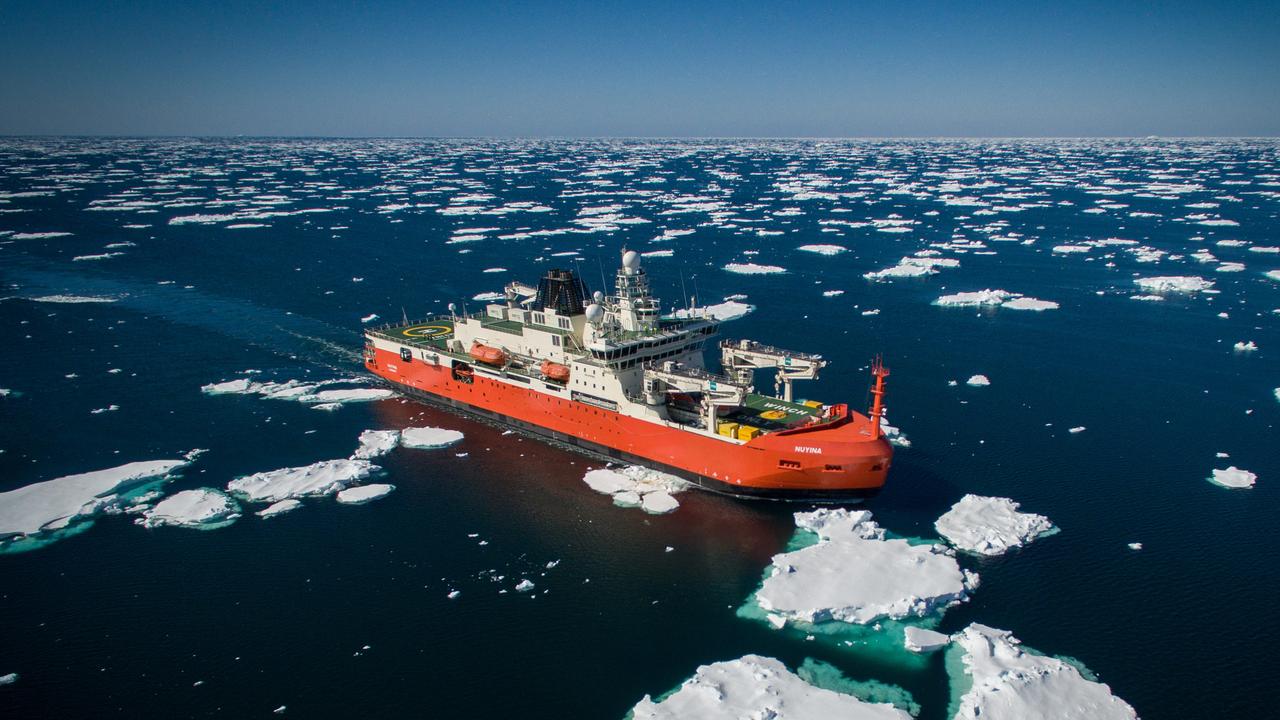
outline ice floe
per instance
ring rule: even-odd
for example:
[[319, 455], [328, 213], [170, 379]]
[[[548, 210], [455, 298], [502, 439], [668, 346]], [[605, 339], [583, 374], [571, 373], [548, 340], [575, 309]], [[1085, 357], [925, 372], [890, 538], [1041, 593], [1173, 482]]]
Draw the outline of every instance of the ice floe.
[[374, 474], [380, 468], [366, 460], [358, 459], [339, 459], [318, 462], [311, 465], [261, 472], [235, 479], [228, 483], [227, 490], [235, 496], [249, 502], [274, 503], [290, 498], [329, 495], [361, 482]]
[[991, 384], [989, 379], [987, 376], [980, 374], [975, 374], [966, 381], [966, 384], [970, 386], [977, 387], [989, 386]]
[[980, 291], [963, 292], [942, 296], [933, 301], [934, 305], [950, 307], [970, 307], [997, 306], [1013, 310], [1042, 311], [1060, 308], [1058, 303], [1024, 296], [1020, 294], [998, 289], [985, 289]]
[[1152, 277], [1135, 278], [1134, 283], [1144, 290], [1151, 293], [1192, 293], [1212, 289], [1215, 283], [1196, 276], [1158, 276]]
[[11, 685], [17, 682], [20, 677], [18, 673], [7, 673], [9, 674], [0, 675], [0, 686]]
[[652, 514], [663, 514], [672, 512], [680, 505], [674, 496], [689, 487], [687, 481], [672, 475], [641, 466], [632, 466], [620, 468], [608, 468], [589, 470], [582, 479], [593, 490], [613, 497], [614, 503], [622, 507], [638, 507]]
[[792, 672], [781, 662], [773, 658], [747, 654], [740, 659], [699, 666], [695, 674], [674, 691], [655, 701], [649, 694], [633, 707], [629, 716], [636, 720], [673, 720], [682, 719], [717, 720], [908, 720], [912, 716], [890, 704], [868, 702], [851, 695], [816, 686]]
[[351, 457], [355, 459], [373, 459], [387, 454], [397, 447], [401, 438], [401, 432], [397, 430], [371, 430], [364, 430], [359, 437], [359, 446]]
[[338, 492], [336, 498], [339, 503], [348, 504], [361, 504], [382, 498], [394, 491], [396, 487], [392, 484], [377, 483], [348, 488]]
[[1213, 469], [1209, 481], [1226, 488], [1238, 489], [1251, 488], [1256, 484], [1257, 474], [1232, 466], [1225, 469]]
[[166, 497], [152, 507], [143, 511], [136, 523], [151, 528], [166, 526], [192, 527], [208, 529], [226, 526], [240, 517], [240, 508], [233, 498], [218, 490], [211, 488], [201, 488], [192, 490], [185, 490]]
[[732, 273], [753, 275], [758, 274], [776, 274], [785, 273], [786, 269], [780, 266], [768, 265], [762, 265], [754, 263], [728, 263], [723, 269]]
[[846, 247], [840, 245], [828, 244], [806, 244], [808, 245], [799, 246], [797, 250], [829, 256], [837, 255], [849, 251]]
[[171, 479], [174, 473], [190, 464], [192, 458], [135, 462], [113, 468], [63, 477], [25, 486], [0, 494], [0, 550], [19, 551], [39, 547], [38, 543], [22, 542], [26, 540], [53, 540], [85, 525], [97, 514], [109, 511], [120, 511], [132, 504], [136, 497]]
[[205, 385], [200, 388], [205, 394], [214, 395], [234, 394], [257, 395], [267, 399], [294, 401], [313, 405], [336, 406], [352, 402], [366, 402], [394, 397], [394, 392], [385, 388], [367, 388], [363, 387], [322, 389], [333, 385], [348, 384], [356, 381], [348, 379], [341, 379], [310, 382], [291, 380], [282, 382], [252, 381], [246, 377], [233, 380]]
[[1016, 310], [1043, 311], [1048, 310], [1059, 309], [1060, 305], [1056, 302], [1037, 299], [1029, 297], [1017, 297], [1004, 302], [1000, 307]]
[[[968, 687], [959, 700], [954, 718], [1038, 720], [1081, 718], [1092, 720], [1135, 719], [1137, 715], [1131, 706], [1112, 694], [1110, 687], [1085, 677], [1076, 666], [1061, 659], [1038, 654], [1023, 646], [1011, 633], [974, 623], [955, 636], [947, 659], [953, 687]], [[952, 662], [957, 655], [960, 662]]]
[[400, 445], [407, 448], [420, 449], [435, 449], [447, 447], [462, 441], [464, 437], [464, 433], [454, 430], [435, 427], [417, 427], [403, 429], [400, 434]]
[[112, 303], [116, 302], [120, 299], [115, 297], [74, 295], [56, 294], [27, 298], [33, 302], [37, 302], [63, 304], [81, 304], [104, 303]]
[[816, 511], [795, 513], [796, 527], [817, 534], [818, 544], [775, 555], [762, 586], [754, 597], [761, 610], [808, 623], [836, 621], [866, 625], [884, 618], [897, 619], [928, 616], [965, 600], [977, 585], [978, 575], [960, 568], [951, 549], [932, 543], [914, 544], [905, 539], [887, 539], [885, 532], [872, 520], [870, 511], [822, 508]]
[[999, 305], [1014, 296], [1012, 292], [996, 289], [986, 289], [980, 291], [964, 292], [941, 296], [934, 301], [934, 305], [963, 307], [974, 306]]
[[930, 629], [913, 626], [907, 626], [904, 630], [904, 647], [908, 650], [915, 653], [925, 653], [932, 652], [947, 646], [950, 642], [950, 636]]
[[1254, 341], [1238, 341], [1233, 346], [1233, 350], [1238, 353], [1248, 353], [1256, 351], [1258, 347]]
[[935, 529], [954, 546], [967, 552], [990, 556], [1000, 555], [1011, 549], [1025, 545], [1039, 537], [1055, 533], [1057, 529], [1047, 517], [1032, 513], [1019, 512], [1020, 504], [1010, 499], [967, 494], [935, 522]]
[[259, 517], [266, 518], [274, 517], [302, 507], [303, 503], [299, 500], [293, 498], [289, 498], [274, 503], [262, 510], [256, 513]]

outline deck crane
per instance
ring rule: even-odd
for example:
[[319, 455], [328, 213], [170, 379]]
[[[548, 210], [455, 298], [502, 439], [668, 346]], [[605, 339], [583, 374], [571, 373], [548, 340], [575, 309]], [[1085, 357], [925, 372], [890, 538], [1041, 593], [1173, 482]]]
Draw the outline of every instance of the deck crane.
[[701, 398], [701, 415], [706, 428], [712, 432], [716, 431], [718, 407], [737, 407], [743, 404], [749, 391], [745, 385], [735, 383], [733, 379], [713, 374], [699, 368], [690, 367], [673, 361], [666, 361], [661, 363], [649, 363], [644, 369], [643, 382], [645, 401], [651, 405], [661, 404], [668, 390], [699, 394]]
[[808, 380], [817, 379], [819, 370], [827, 364], [820, 356], [779, 349], [750, 340], [725, 340], [720, 343], [723, 367], [726, 374], [739, 384], [751, 385], [755, 370], [763, 369], [776, 369], [774, 393], [778, 398], [788, 402], [793, 402], [792, 382], [796, 380]]

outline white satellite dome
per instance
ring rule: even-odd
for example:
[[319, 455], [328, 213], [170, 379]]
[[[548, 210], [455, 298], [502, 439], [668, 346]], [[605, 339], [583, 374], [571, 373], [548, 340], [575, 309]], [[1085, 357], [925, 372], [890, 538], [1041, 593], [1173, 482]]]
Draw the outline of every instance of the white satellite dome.
[[597, 323], [604, 318], [604, 309], [599, 304], [593, 303], [584, 308], [587, 321], [593, 323]]
[[592, 298], [594, 303], [598, 304], [602, 304], [604, 299], [604, 294], [601, 290], [596, 290], [593, 294]]
[[634, 271], [640, 267], [640, 254], [633, 250], [629, 250], [624, 253], [622, 259], [622, 266], [629, 271]]

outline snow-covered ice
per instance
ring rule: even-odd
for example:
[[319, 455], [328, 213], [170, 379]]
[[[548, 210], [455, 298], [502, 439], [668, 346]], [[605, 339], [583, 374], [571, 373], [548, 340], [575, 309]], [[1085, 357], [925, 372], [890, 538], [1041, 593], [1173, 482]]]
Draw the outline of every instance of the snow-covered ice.
[[165, 498], [151, 508], [144, 510], [137, 523], [149, 528], [165, 526], [199, 527], [208, 528], [224, 526], [232, 522], [240, 516], [240, 509], [235, 500], [219, 490], [211, 488], [201, 488], [179, 492]]
[[256, 513], [259, 517], [268, 518], [283, 514], [302, 507], [302, 501], [293, 498], [289, 498], [274, 503], [262, 510]]
[[797, 250], [830, 256], [836, 255], [847, 252], [847, 248], [841, 245], [827, 244], [810, 244], [799, 246]]
[[986, 289], [979, 291], [957, 293], [940, 297], [933, 303], [940, 306], [957, 306], [961, 307], [970, 306], [999, 305], [1014, 295], [1010, 291]]
[[755, 598], [761, 609], [795, 620], [814, 623], [832, 620], [866, 625], [882, 618], [897, 619], [926, 616], [967, 599], [979, 580], [976, 575], [959, 567], [952, 551], [938, 544], [913, 544], [905, 539], [887, 539], [884, 531], [872, 520], [870, 511], [822, 508], [812, 512], [795, 513], [796, 527], [815, 533], [820, 541], [815, 545], [774, 556], [769, 572]]
[[522, 579], [515, 587], [516, 592], [529, 592], [535, 588], [535, 584], [531, 581], [527, 579]]
[[960, 698], [955, 718], [993, 720], [1009, 719], [1014, 720], [1084, 719], [1095, 720], [1134, 719], [1137, 715], [1131, 706], [1112, 694], [1110, 686], [1085, 678], [1075, 666], [1057, 658], [1037, 654], [1021, 646], [1020, 641], [1008, 632], [975, 623], [953, 637], [952, 652], [959, 653], [960, 661], [955, 672], [963, 672], [964, 677], [952, 677], [952, 686], [969, 687]]
[[980, 374], [975, 374], [966, 381], [966, 384], [970, 386], [977, 387], [989, 386], [991, 384], [989, 379], [987, 376]]
[[1212, 482], [1221, 486], [1234, 489], [1251, 488], [1256, 484], [1257, 474], [1231, 466], [1225, 469], [1214, 469], [1208, 479]]
[[0, 686], [11, 685], [17, 682], [19, 678], [19, 673], [9, 673], [4, 675], [0, 675]]
[[1002, 303], [1001, 307], [1016, 310], [1043, 311], [1048, 310], [1059, 309], [1060, 305], [1056, 302], [1027, 297], [1017, 297]]
[[1211, 289], [1215, 283], [1196, 276], [1160, 276], [1154, 277], [1135, 278], [1134, 283], [1145, 291], [1152, 293], [1169, 293], [1173, 292], [1188, 293], [1198, 292]]
[[679, 507], [679, 503], [669, 492], [663, 491], [656, 491], [645, 494], [642, 499], [641, 508], [646, 512], [653, 514], [665, 514], [673, 511]]
[[621, 468], [608, 468], [589, 470], [582, 479], [593, 490], [613, 497], [614, 503], [622, 507], [639, 507], [652, 514], [666, 514], [678, 508], [679, 502], [672, 496], [688, 488], [688, 483], [681, 478], [641, 466], [629, 466]]
[[112, 303], [117, 302], [118, 298], [112, 297], [56, 294], [29, 298], [33, 302], [38, 302], [60, 304], [89, 304]]
[[103, 511], [122, 508], [131, 503], [130, 492], [169, 480], [174, 472], [190, 464], [190, 459], [162, 460], [135, 462], [114, 468], [67, 476], [25, 486], [0, 494], [0, 544], [69, 529]]
[[234, 380], [204, 385], [200, 388], [205, 394], [214, 395], [236, 394], [257, 395], [267, 399], [295, 401], [315, 405], [337, 405], [350, 402], [364, 402], [394, 397], [394, 392], [385, 388], [370, 388], [356, 387], [352, 388], [320, 389], [329, 386], [354, 382], [350, 380], [330, 380], [311, 382], [292, 380], [281, 382], [255, 382], [245, 377]]
[[768, 265], [762, 265], [754, 263], [728, 263], [723, 269], [732, 273], [753, 275], [758, 274], [776, 274], [785, 273], [786, 269], [780, 266]]
[[950, 636], [933, 630], [914, 626], [907, 626], [904, 631], [904, 647], [908, 650], [915, 653], [926, 653], [935, 651], [944, 647], [950, 643]]
[[703, 665], [676, 690], [657, 702], [647, 695], [635, 705], [631, 714], [635, 720], [896, 720], [910, 720], [910, 714], [887, 703], [871, 703], [850, 695], [812, 685], [791, 671], [781, 662], [773, 658], [748, 654], [740, 659]]
[[395, 486], [391, 484], [377, 483], [353, 487], [338, 492], [336, 498], [339, 503], [348, 504], [363, 504], [384, 497], [395, 490]]
[[400, 443], [401, 433], [397, 430], [375, 430], [371, 429], [363, 431], [359, 437], [359, 446], [352, 455], [352, 459], [371, 459], [383, 456], [392, 451]]
[[400, 435], [400, 445], [407, 448], [420, 449], [435, 449], [447, 447], [462, 441], [464, 437], [464, 433], [454, 430], [435, 427], [417, 427], [404, 429]]
[[1010, 499], [967, 494], [935, 522], [935, 529], [954, 546], [962, 550], [988, 556], [1000, 555], [1015, 547], [1020, 547], [1042, 536], [1055, 532], [1056, 528], [1048, 518], [1038, 514], [1019, 512], [1020, 504]]
[[339, 459], [318, 462], [311, 465], [261, 472], [235, 479], [228, 483], [227, 490], [237, 497], [252, 502], [274, 503], [290, 498], [328, 495], [359, 483], [373, 475], [380, 468], [366, 460], [358, 459]]
[[1259, 348], [1254, 341], [1238, 341], [1233, 346], [1233, 351], [1240, 353], [1247, 353], [1255, 351]]

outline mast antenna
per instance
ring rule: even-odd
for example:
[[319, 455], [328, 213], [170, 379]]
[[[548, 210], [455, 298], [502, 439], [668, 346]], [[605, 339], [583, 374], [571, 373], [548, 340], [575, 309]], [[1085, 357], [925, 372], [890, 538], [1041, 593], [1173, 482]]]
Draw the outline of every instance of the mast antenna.
[[870, 418], [872, 425], [872, 439], [877, 439], [882, 435], [881, 426], [884, 409], [883, 405], [884, 385], [884, 379], [890, 374], [888, 368], [884, 366], [882, 355], [876, 355], [872, 364], [872, 374], [875, 378], [875, 384], [872, 390], [873, 402], [870, 412]]

